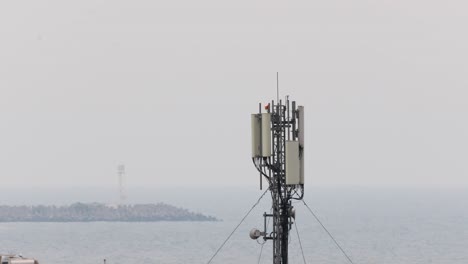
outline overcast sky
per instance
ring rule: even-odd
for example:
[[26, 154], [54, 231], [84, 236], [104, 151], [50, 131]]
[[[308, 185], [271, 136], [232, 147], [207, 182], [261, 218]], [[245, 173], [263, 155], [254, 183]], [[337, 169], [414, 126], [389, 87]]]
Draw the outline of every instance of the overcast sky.
[[280, 72], [281, 97], [288, 95], [306, 108], [306, 184], [399, 185], [468, 185], [468, 48], [468, 4], [464, 1], [363, 1], [218, 1], [12, 1], [0, 2], [0, 186], [114, 186], [117, 182], [117, 164], [124, 163], [127, 169], [126, 181], [129, 186], [218, 185], [258, 185], [258, 176], [250, 158], [250, 113], [257, 111], [259, 102], [266, 102], [276, 97], [276, 71]]

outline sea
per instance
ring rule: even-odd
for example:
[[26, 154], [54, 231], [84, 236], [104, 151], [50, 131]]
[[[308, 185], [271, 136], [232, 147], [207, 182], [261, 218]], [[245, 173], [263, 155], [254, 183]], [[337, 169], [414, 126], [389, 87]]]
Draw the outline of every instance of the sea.
[[[128, 189], [126, 203], [149, 203], [164, 202], [216, 217], [222, 220], [217, 222], [154, 222], [136, 223], [114, 222], [65, 223], [0, 223], [0, 253], [12, 253], [35, 258], [42, 264], [101, 264], [105, 259], [107, 264], [148, 263], [207, 263], [216, 251], [256, 202], [263, 192], [256, 187], [180, 187], [152, 189], [147, 187]], [[354, 264], [416, 264], [420, 263], [457, 264], [468, 264], [468, 188], [330, 186], [313, 186], [306, 189], [305, 201], [350, 258]], [[294, 204], [296, 211], [296, 224], [291, 231], [289, 246], [290, 263], [315, 263], [343, 264], [350, 263], [328, 234], [301, 202], [297, 200]], [[263, 228], [263, 214], [271, 209], [270, 197], [266, 195], [252, 211], [216, 256], [211, 263], [272, 263], [272, 242], [250, 240], [248, 233], [253, 228]], [[114, 203], [117, 197], [115, 189], [88, 188], [31, 189], [3, 189], [0, 195], [0, 203], [10, 205], [33, 204], [67, 204], [75, 202], [97, 202]]]

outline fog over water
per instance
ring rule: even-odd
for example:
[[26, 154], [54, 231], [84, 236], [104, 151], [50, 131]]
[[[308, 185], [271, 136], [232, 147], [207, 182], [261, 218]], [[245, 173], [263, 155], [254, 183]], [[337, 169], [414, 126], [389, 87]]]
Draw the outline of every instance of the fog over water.
[[[113, 223], [100, 222], [92, 223], [0, 223], [0, 242], [3, 250], [36, 257], [44, 263], [101, 263], [105, 257], [109, 263], [141, 262], [146, 263], [205, 263], [261, 194], [259, 190], [247, 188], [208, 188], [203, 191], [182, 189], [178, 190], [133, 190], [130, 201], [143, 203], [163, 201], [222, 218], [222, 222], [203, 223], [199, 222]], [[468, 189], [449, 189], [443, 190], [404, 188], [316, 187], [306, 189], [306, 201], [345, 249], [356, 263], [461, 263], [468, 262], [468, 233]], [[341, 264], [347, 262], [336, 247], [302, 204], [296, 203], [298, 228], [301, 232], [301, 238], [308, 263], [321, 262]], [[242, 225], [218, 256], [213, 263], [257, 263], [260, 246], [248, 237], [248, 231], [254, 227], [261, 227], [263, 222], [262, 213], [269, 210], [270, 202], [266, 196]], [[68, 190], [68, 194], [59, 191], [53, 192], [56, 196], [50, 194], [30, 191], [34, 201], [16, 193], [3, 192], [0, 197], [2, 201], [15, 200], [26, 204], [54, 202], [58, 199], [65, 203], [76, 201], [111, 201], [114, 194], [104, 190], [88, 195], [82, 190]], [[292, 263], [301, 263], [302, 259], [296, 234], [293, 229], [290, 245]], [[271, 262], [271, 243], [266, 243], [262, 263]]]

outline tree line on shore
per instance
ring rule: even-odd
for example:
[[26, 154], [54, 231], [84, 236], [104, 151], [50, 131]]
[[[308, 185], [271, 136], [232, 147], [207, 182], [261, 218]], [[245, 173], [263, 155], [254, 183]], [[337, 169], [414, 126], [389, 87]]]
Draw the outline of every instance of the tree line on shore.
[[109, 221], [140, 222], [167, 221], [218, 221], [215, 217], [205, 215], [188, 211], [189, 210], [163, 203], [153, 204], [120, 205], [116, 206], [111, 206], [98, 203], [76, 203], [66, 206], [43, 205], [29, 206], [0, 206], [0, 222], [76, 222]]

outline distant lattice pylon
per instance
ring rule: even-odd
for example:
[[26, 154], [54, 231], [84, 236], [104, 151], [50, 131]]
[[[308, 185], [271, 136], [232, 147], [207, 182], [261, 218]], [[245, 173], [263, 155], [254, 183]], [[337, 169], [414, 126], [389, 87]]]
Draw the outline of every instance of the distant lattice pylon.
[[124, 185], [125, 169], [125, 165], [121, 164], [119, 165], [118, 166], [118, 173], [119, 191], [119, 203], [121, 204], [125, 204], [126, 197], [125, 192]]

